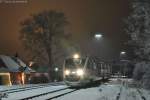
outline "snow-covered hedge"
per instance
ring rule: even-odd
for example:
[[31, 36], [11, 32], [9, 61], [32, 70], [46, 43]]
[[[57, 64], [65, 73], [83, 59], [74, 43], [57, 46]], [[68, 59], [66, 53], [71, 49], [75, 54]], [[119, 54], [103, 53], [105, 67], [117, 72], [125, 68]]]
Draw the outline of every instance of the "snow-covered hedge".
[[144, 88], [149, 89], [150, 89], [150, 64], [147, 68], [146, 72], [143, 77], [143, 84]]
[[145, 88], [148, 89], [150, 89], [150, 84], [149, 86], [150, 82], [150, 62], [148, 62], [142, 61], [144, 62], [140, 62], [135, 65], [135, 68], [133, 74], [133, 78]]

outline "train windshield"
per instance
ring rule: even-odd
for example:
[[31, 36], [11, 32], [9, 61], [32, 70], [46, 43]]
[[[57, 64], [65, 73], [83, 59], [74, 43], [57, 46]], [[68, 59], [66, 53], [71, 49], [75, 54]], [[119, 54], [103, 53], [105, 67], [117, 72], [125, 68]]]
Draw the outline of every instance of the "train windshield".
[[84, 67], [86, 59], [82, 58], [75, 59], [73, 58], [68, 58], [70, 59], [66, 59], [65, 62], [65, 67], [68, 68], [75, 68], [76, 66], [76, 68], [80, 67]]

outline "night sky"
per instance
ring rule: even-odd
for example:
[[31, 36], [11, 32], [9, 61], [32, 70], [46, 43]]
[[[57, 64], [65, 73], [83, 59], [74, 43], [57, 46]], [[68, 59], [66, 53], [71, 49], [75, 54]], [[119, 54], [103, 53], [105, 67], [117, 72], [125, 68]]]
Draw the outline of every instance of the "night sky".
[[72, 33], [74, 40], [79, 41], [80, 41], [79, 44], [81, 45], [81, 49], [85, 49], [82, 45], [84, 38], [85, 34], [91, 33], [100, 32], [104, 34], [104, 39], [108, 40], [111, 46], [114, 50], [114, 54], [116, 55], [119, 51], [124, 49], [124, 45], [122, 44], [127, 40], [125, 32], [123, 32], [123, 18], [126, 18], [129, 14], [129, 4], [128, 0], [30, 0], [26, 3], [0, 3], [0, 54], [11, 55], [15, 54], [17, 51], [24, 59], [25, 57], [24, 52], [26, 52], [23, 47], [20, 40], [19, 39], [20, 22], [31, 15], [32, 14], [40, 12], [44, 10], [55, 10], [64, 12], [70, 23], [68, 27], [69, 27], [67, 32]]

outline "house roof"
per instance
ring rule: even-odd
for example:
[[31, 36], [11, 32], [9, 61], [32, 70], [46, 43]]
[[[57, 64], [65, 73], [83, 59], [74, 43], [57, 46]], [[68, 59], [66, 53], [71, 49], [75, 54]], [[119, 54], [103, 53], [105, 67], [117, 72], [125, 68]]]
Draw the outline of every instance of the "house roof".
[[[19, 59], [20, 58], [13, 57], [2, 55], [0, 55], [0, 70], [2, 69], [2, 71], [1, 70], [0, 72], [2, 72], [5, 70], [6, 72], [6, 70], [10, 72], [22, 72], [20, 71], [27, 73], [34, 72], [34, 70], [33, 70], [27, 66], [24, 62]], [[25, 70], [20, 70], [20, 69], [24, 69]]]
[[0, 73], [8, 73], [10, 71], [6, 68], [2, 67], [0, 69]]
[[11, 57], [20, 67], [18, 68], [22, 67], [23, 68], [23, 72], [27, 73], [34, 72], [36, 71], [32, 69], [28, 66], [20, 59], [16, 57]]

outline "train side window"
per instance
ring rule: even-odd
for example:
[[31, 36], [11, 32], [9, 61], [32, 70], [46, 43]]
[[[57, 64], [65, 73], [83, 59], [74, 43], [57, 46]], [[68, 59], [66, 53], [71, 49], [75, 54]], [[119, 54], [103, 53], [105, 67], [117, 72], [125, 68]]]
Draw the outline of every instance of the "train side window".
[[91, 69], [91, 65], [90, 60], [88, 60], [87, 65], [87, 69]]
[[93, 68], [96, 69], [97, 69], [97, 67], [95, 63], [93, 61]]
[[95, 66], [93, 62], [90, 58], [88, 61], [87, 68], [91, 70], [94, 70], [96, 68], [96, 64]]
[[91, 64], [92, 70], [96, 70], [96, 65], [92, 59], [91, 60]]

